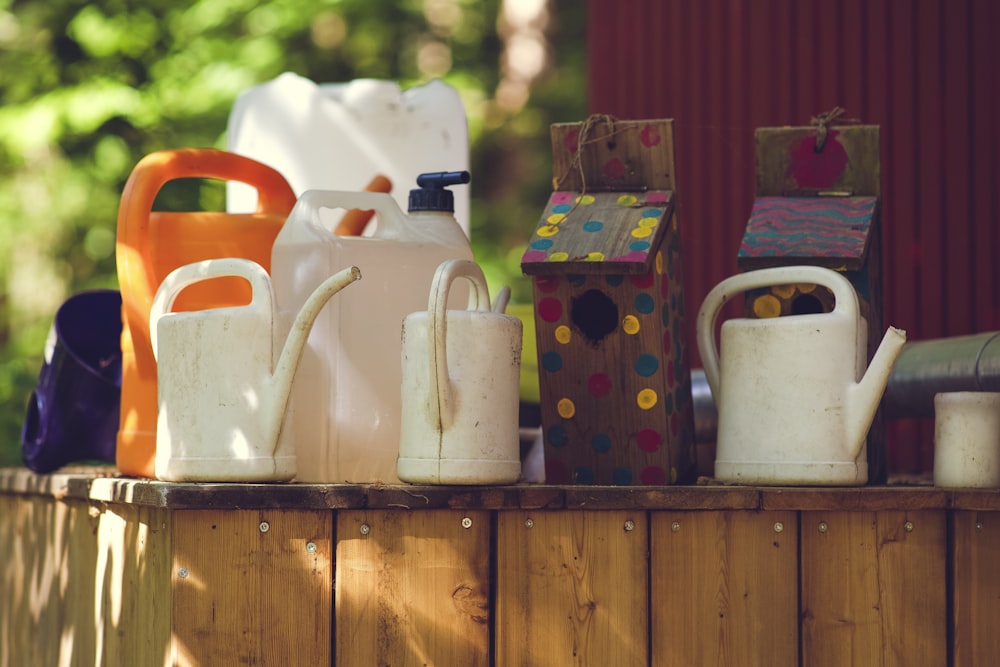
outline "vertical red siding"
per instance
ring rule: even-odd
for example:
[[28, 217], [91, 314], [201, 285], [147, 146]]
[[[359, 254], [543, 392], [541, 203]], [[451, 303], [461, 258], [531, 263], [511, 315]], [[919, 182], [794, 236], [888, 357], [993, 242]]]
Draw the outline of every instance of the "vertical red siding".
[[[807, 123], [812, 115], [840, 104], [851, 116], [882, 127], [883, 256], [886, 321], [906, 329], [912, 341], [1000, 330], [1000, 178], [998, 161], [1000, 109], [1000, 5], [986, 0], [588, 0], [588, 110], [625, 118], [674, 117], [688, 312], [693, 315], [711, 286], [736, 270], [736, 252], [754, 196], [753, 132], [756, 127]], [[932, 423], [902, 420], [889, 424], [890, 467], [897, 472], [925, 472], [931, 468]]]

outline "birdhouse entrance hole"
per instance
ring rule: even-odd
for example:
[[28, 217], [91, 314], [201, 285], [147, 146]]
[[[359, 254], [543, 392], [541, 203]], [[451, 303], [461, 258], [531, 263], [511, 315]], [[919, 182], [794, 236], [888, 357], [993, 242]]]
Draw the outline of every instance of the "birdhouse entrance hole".
[[801, 294], [796, 296], [791, 305], [791, 314], [795, 315], [808, 314], [819, 314], [824, 312], [824, 308], [820, 299], [816, 296], [812, 294]]
[[619, 319], [617, 306], [613, 300], [600, 290], [591, 289], [572, 300], [570, 316], [573, 323], [584, 335], [591, 344], [596, 345], [609, 334], [617, 329]]

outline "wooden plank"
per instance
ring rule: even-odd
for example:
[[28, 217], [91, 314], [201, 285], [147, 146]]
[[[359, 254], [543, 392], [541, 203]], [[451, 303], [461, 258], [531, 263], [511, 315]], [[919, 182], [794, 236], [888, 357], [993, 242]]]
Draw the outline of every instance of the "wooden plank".
[[185, 510], [173, 512], [173, 558], [170, 568], [174, 601], [172, 621], [174, 636], [171, 659], [178, 664], [331, 665], [332, 597], [332, 517], [328, 510], [229, 510]]
[[951, 620], [953, 667], [972, 667], [994, 663], [1000, 652], [1000, 635], [995, 627], [1000, 614], [1000, 571], [997, 567], [997, 556], [1000, 552], [1000, 512], [954, 512], [952, 520], [952, 616]]
[[676, 181], [673, 124], [673, 119], [617, 120], [609, 116], [592, 116], [582, 123], [556, 123], [550, 127], [553, 161], [553, 191], [605, 191], [676, 190]]
[[946, 528], [945, 511], [837, 512], [803, 512], [801, 518], [802, 664], [807, 667], [894, 666], [947, 665], [946, 628]]
[[490, 592], [489, 566], [491, 519], [489, 512], [438, 510], [415, 512], [392, 510], [344, 511], [337, 513], [336, 596], [335, 644], [337, 665], [390, 665], [397, 667], [432, 665], [486, 666], [489, 660]]
[[656, 667], [706, 665], [749, 667], [798, 664], [798, 589], [795, 575], [797, 558], [797, 515], [793, 512], [751, 512], [747, 511], [675, 512], [652, 512], [651, 533], [652, 664]]
[[648, 527], [645, 513], [626, 511], [589, 511], [585, 512], [520, 511], [499, 513], [497, 523], [496, 665], [630, 666], [648, 664]]
[[822, 510], [852, 512], [867, 512], [883, 510], [912, 510], [943, 509], [949, 507], [952, 495], [949, 491], [929, 486], [909, 487], [864, 486], [849, 489], [813, 487], [761, 489], [761, 508], [768, 510]]

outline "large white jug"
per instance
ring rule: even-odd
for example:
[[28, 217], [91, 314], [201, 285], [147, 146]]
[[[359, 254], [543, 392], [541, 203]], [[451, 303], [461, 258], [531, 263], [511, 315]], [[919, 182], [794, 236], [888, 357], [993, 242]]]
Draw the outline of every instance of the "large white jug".
[[[866, 372], [867, 324], [859, 315], [857, 294], [848, 280], [834, 271], [816, 266], [785, 266], [736, 274], [717, 285], [706, 297], [697, 318], [697, 341], [705, 373], [719, 412], [715, 477], [722, 481], [755, 484], [864, 485], [868, 478], [865, 439], [894, 363], [904, 343], [905, 332], [889, 327]], [[831, 289], [836, 301], [831, 313], [793, 315], [767, 319], [730, 319], [721, 324], [720, 353], [715, 347], [715, 325], [718, 312], [728, 300], [748, 290], [795, 283], [815, 284]]]
[[[487, 284], [479, 266], [468, 260], [450, 260], [439, 265], [430, 293], [427, 311], [412, 312], [402, 323], [402, 410], [398, 473], [402, 481], [429, 484], [500, 484], [517, 482], [521, 472], [518, 412], [522, 324], [517, 318], [502, 314], [510, 290], [502, 291], [491, 311]], [[472, 285], [467, 310], [446, 310], [448, 294], [454, 280], [465, 279]]]
[[[290, 387], [311, 324], [322, 307], [338, 291], [361, 277], [357, 266], [344, 269], [323, 282], [304, 303], [273, 364], [274, 302], [269, 276], [259, 264], [246, 259], [225, 258], [184, 265], [168, 274], [158, 289], [150, 313], [151, 342], [157, 361], [158, 403], [155, 475], [164, 481], [284, 481], [296, 476], [295, 445], [283, 425]], [[251, 301], [245, 306], [206, 309], [201, 311], [170, 312], [174, 300], [184, 288], [204, 280], [224, 276], [244, 277], [252, 287]]]

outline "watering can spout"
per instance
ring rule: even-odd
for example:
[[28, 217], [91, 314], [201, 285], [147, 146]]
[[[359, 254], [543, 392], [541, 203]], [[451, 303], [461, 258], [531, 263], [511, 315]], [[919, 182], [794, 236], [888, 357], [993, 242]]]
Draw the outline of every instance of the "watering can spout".
[[892, 368], [906, 341], [906, 332], [895, 327], [889, 327], [863, 376], [859, 382], [848, 386], [845, 415], [845, 429], [849, 453], [852, 458], [858, 456], [888, 383]]

